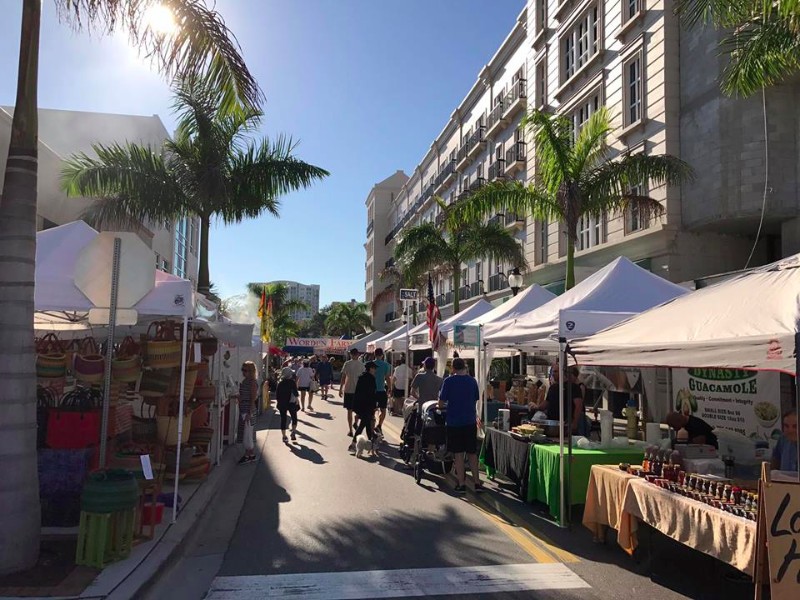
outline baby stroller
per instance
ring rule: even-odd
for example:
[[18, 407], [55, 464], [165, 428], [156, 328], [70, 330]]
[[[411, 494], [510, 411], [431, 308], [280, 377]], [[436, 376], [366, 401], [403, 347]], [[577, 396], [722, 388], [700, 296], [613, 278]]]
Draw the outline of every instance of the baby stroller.
[[408, 462], [413, 465], [415, 481], [419, 484], [424, 471], [437, 475], [446, 475], [452, 468], [454, 456], [446, 450], [446, 431], [445, 424], [446, 414], [444, 410], [439, 409], [437, 401], [429, 401], [424, 404], [421, 411], [417, 410], [416, 428], [413, 451]]
[[406, 464], [410, 464], [411, 459], [414, 453], [417, 436], [420, 434], [421, 422], [418, 404], [411, 399], [407, 400], [403, 410], [404, 418], [404, 422], [400, 437], [399, 453], [401, 458]]

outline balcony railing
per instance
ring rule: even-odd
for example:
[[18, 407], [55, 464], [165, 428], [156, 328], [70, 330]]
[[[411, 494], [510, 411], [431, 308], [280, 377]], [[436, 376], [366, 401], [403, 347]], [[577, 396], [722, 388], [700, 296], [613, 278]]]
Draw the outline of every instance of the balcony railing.
[[446, 218], [446, 215], [443, 211], [442, 213], [438, 214], [435, 219], [435, 224], [437, 227], [441, 227], [445, 222]]
[[398, 318], [399, 316], [397, 312], [396, 311], [386, 312], [384, 322], [390, 322]]
[[385, 268], [387, 269], [393, 267], [395, 264], [395, 258], [393, 257], [391, 258], [389, 258], [385, 263]]
[[476, 127], [476, 129], [469, 140], [467, 154], [469, 158], [473, 157], [485, 147], [486, 137], [486, 130], [485, 126], [481, 125]]
[[499, 179], [505, 179], [505, 159], [499, 158], [494, 162], [490, 164], [488, 172], [488, 177], [489, 181], [493, 181]]
[[524, 216], [514, 213], [510, 212], [505, 215], [505, 225], [508, 226], [514, 225], [520, 223], [524, 223]]
[[481, 281], [477, 281], [469, 285], [470, 293], [471, 297], [476, 297], [480, 295], [481, 295]]
[[504, 289], [508, 287], [508, 280], [503, 274], [497, 273], [490, 276], [489, 279], [489, 291], [492, 292]]
[[517, 141], [510, 147], [506, 153], [505, 161], [506, 175], [509, 175], [516, 172], [524, 167], [526, 159], [526, 144], [522, 141]]
[[441, 194], [445, 186], [449, 185], [452, 181], [455, 175], [456, 169], [456, 161], [454, 160], [448, 160], [441, 168], [439, 173], [434, 180], [434, 184], [435, 190]]
[[404, 220], [395, 225], [385, 238], [385, 245], [388, 245], [391, 241], [399, 232], [402, 228], [406, 221]]
[[506, 123], [505, 119], [503, 117], [505, 109], [504, 106], [505, 102], [501, 101], [495, 106], [489, 114], [487, 121], [487, 135], [492, 136], [500, 127]]
[[479, 189], [484, 186], [486, 182], [485, 178], [481, 177], [477, 177], [468, 187], [468, 192], [473, 192]]
[[370, 221], [368, 224], [366, 231], [366, 235], [368, 238], [371, 234], [374, 228], [374, 221]]
[[456, 167], [459, 171], [465, 166], [467, 161], [469, 149], [469, 138], [465, 138], [462, 143], [457, 152], [456, 159]]
[[488, 220], [488, 225], [497, 225], [502, 226], [503, 224], [503, 216], [499, 214], [492, 217]]
[[468, 300], [471, 296], [471, 291], [469, 286], [465, 285], [459, 289], [459, 300], [462, 301]]
[[505, 108], [505, 115], [510, 116], [519, 110], [527, 106], [527, 94], [526, 79], [520, 79], [513, 83], [511, 88], [506, 96], [504, 104]]

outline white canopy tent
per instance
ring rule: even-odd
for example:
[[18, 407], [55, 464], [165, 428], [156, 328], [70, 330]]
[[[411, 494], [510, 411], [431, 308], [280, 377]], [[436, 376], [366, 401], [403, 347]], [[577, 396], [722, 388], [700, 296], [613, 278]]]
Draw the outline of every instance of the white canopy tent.
[[571, 341], [571, 348], [582, 364], [593, 365], [742, 368], [780, 371], [796, 375], [795, 335], [800, 317], [800, 253], [777, 262], [742, 274], [732, 279], [694, 292], [642, 313], [592, 336]]
[[535, 284], [515, 295], [509, 300], [493, 308], [489, 311], [477, 317], [466, 323], [468, 325], [479, 325], [483, 326], [506, 319], [513, 319], [529, 313], [557, 297], [556, 295], [536, 284]]
[[687, 289], [672, 283], [634, 264], [625, 257], [619, 257], [612, 262], [560, 296], [528, 313], [485, 323], [483, 337], [489, 347], [558, 349], [558, 338], [590, 334], [628, 317], [688, 293]]
[[[377, 348], [381, 348], [387, 351], [390, 350], [401, 351], [405, 351], [405, 344], [406, 334], [410, 329], [410, 325], [404, 323], [391, 332], [386, 334], [375, 340], [367, 343], [367, 351], [372, 352]], [[397, 344], [393, 345], [396, 340], [399, 340]]]
[[371, 342], [373, 342], [385, 336], [384, 332], [377, 331], [373, 331], [358, 339], [352, 341], [354, 342], [348, 347], [348, 352], [352, 349], [356, 348], [359, 352], [364, 353], [367, 351], [367, 345]]
[[[455, 314], [439, 322], [438, 327], [440, 334], [443, 338], [449, 337], [452, 338], [452, 331], [456, 325], [465, 324], [489, 312], [494, 308], [486, 299], [481, 299], [475, 303]], [[428, 327], [427, 323], [423, 323], [411, 330], [410, 334], [412, 337], [411, 350], [422, 350], [430, 348], [430, 343], [428, 340]], [[425, 334], [425, 341], [421, 343], [415, 343], [412, 336]], [[442, 345], [446, 350], [446, 346]]]

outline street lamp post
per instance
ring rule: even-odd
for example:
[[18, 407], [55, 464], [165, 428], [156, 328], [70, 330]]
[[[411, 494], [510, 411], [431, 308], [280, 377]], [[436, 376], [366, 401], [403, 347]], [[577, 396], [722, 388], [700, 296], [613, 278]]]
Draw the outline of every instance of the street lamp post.
[[512, 291], [513, 296], [516, 296], [522, 286], [523, 281], [523, 277], [520, 272], [518, 267], [516, 267], [510, 271], [507, 277], [509, 285]]

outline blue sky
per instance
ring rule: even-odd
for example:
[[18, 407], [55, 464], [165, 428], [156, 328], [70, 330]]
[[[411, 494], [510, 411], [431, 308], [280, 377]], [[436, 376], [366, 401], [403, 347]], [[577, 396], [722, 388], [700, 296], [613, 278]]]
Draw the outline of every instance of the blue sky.
[[[218, 0], [217, 8], [240, 41], [245, 58], [267, 97], [262, 135], [285, 133], [301, 141], [296, 155], [331, 172], [331, 176], [310, 189], [282, 199], [281, 219], [265, 217], [233, 226], [212, 228], [210, 240], [210, 277], [225, 297], [243, 292], [245, 283], [256, 280], [289, 279], [321, 284], [321, 304], [364, 297], [365, 198], [374, 184], [400, 169], [411, 172], [475, 81], [480, 68], [487, 63], [511, 29], [526, 0]], [[168, 85], [128, 46], [124, 34], [108, 38], [75, 33], [58, 23], [52, 0], [45, 0], [41, 40], [39, 105], [46, 108], [139, 114], [158, 114], [170, 131], [173, 126]], [[14, 104], [21, 0], [0, 0], [0, 105]]]

